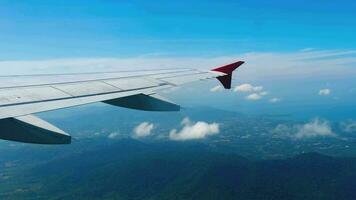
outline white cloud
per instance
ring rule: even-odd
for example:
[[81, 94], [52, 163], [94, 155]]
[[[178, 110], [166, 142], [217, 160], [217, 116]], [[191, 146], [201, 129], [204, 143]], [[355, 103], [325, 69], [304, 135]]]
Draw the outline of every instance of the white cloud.
[[281, 99], [279, 98], [274, 97], [276, 98], [272, 98], [268, 101], [271, 103], [276, 103], [281, 101]]
[[248, 100], [255, 101], [260, 99], [264, 96], [268, 95], [270, 93], [267, 91], [263, 91], [263, 86], [255, 86], [248, 83], [244, 83], [244, 84], [239, 85], [234, 88], [234, 91], [237, 92], [252, 93], [245, 97], [247, 101]]
[[253, 86], [253, 91], [258, 92], [263, 90], [263, 87], [261, 86], [255, 86], [254, 88]]
[[253, 86], [250, 84], [244, 83], [246, 84], [242, 84], [235, 87], [234, 90], [236, 92], [249, 92], [253, 91]]
[[248, 83], [244, 83], [244, 84], [239, 85], [234, 88], [234, 91], [237, 92], [258, 92], [263, 90], [263, 87], [261, 86], [254, 86]]
[[181, 125], [183, 125], [183, 128], [179, 131], [176, 129], [171, 130], [169, 134], [169, 138], [172, 140], [177, 140], [181, 141], [198, 139], [202, 139], [208, 136], [217, 134], [220, 132], [219, 128], [219, 124], [215, 123], [209, 123], [201, 121], [195, 122], [197, 123], [193, 123], [188, 119], [190, 118], [184, 118], [182, 122], [181, 121]]
[[0, 75], [19, 74], [48, 73], [108, 71], [135, 69], [139, 65], [141, 69], [174, 68], [178, 66], [193, 68], [200, 68], [209, 69], [219, 66], [223, 63], [227, 63], [236, 61], [236, 59], [248, 61], [240, 68], [238, 72], [240, 79], [249, 80], [258, 80], [274, 78], [274, 79], [305, 78], [325, 77], [325, 78], [345, 76], [354, 77], [356, 74], [356, 68], [351, 66], [355, 66], [356, 58], [356, 50], [320, 50], [318, 51], [309, 49], [309, 51], [283, 52], [253, 52], [217, 57], [208, 58], [204, 57], [172, 57], [152, 55], [144, 55], [135, 57], [121, 58], [71, 58], [40, 60], [6, 60], [0, 61], [0, 69], [7, 69], [5, 70], [0, 70]]
[[272, 130], [271, 131], [275, 136], [280, 137], [285, 137], [295, 139], [304, 139], [318, 137], [336, 137], [337, 135], [333, 132], [330, 124], [329, 121], [316, 118], [304, 124], [297, 124], [293, 125], [279, 124]]
[[115, 139], [119, 136], [119, 132], [113, 132], [109, 134], [108, 137], [110, 139]]
[[262, 96], [256, 93], [252, 93], [254, 94], [251, 94], [247, 96], [246, 97], [247, 100], [255, 101], [261, 99], [262, 97]]
[[269, 94], [269, 92], [265, 91], [263, 91], [259, 93], [261, 96], [265, 96]]
[[222, 86], [218, 85], [219, 86], [216, 86], [210, 89], [211, 92], [220, 92], [224, 90]]
[[192, 123], [190, 119], [187, 117], [186, 117], [181, 121], [181, 125], [184, 126], [186, 126]]
[[320, 89], [318, 94], [322, 96], [326, 96], [331, 94], [331, 90], [327, 88], [323, 89]]
[[299, 139], [303, 138], [307, 138], [319, 136], [327, 137], [328, 136], [337, 136], [333, 132], [332, 130], [329, 122], [325, 120], [321, 120], [317, 118], [305, 124], [298, 127], [298, 131], [295, 135], [295, 137]]
[[146, 122], [144, 122], [135, 127], [133, 133], [134, 133], [133, 137], [135, 138], [139, 138], [149, 136], [154, 128], [154, 124]]

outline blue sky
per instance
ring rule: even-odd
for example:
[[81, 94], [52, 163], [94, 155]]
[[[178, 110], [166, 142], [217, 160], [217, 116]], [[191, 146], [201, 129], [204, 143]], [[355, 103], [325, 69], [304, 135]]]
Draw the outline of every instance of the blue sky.
[[[255, 101], [246, 99], [250, 93], [231, 93], [223, 95], [216, 93], [207, 93], [211, 87], [216, 86], [216, 82], [196, 86], [197, 99], [186, 98], [186, 92], [176, 96], [177, 101], [202, 103], [201, 98], [207, 99], [205, 103], [212, 106], [216, 102], [223, 102], [224, 108], [258, 114], [265, 113], [294, 113], [308, 117], [325, 117], [356, 118], [352, 109], [356, 107], [356, 50], [356, 2], [349, 0], [334, 1], [330, 0], [296, 1], [272, 0], [268, 1], [260, 0], [238, 1], [229, 0], [213, 1], [127, 1], [94, 0], [88, 1], [28, 0], [24, 1], [0, 0], [0, 74], [13, 73], [47, 73], [77, 71], [104, 71], [114, 69], [118, 66], [132, 69], [138, 66], [155, 67], [169, 66], [176, 67], [199, 67], [208, 68], [242, 58], [246, 63], [236, 74], [235, 86], [247, 83], [256, 86], [262, 86], [268, 94]], [[332, 92], [327, 95], [318, 95], [321, 89], [328, 89]], [[275, 104], [268, 103], [273, 97], [281, 100]]]
[[306, 48], [329, 49], [352, 49], [356, 44], [354, 34], [356, 30], [356, 2], [349, 0], [338, 1], [326, 0], [304, 1], [284, 1], [280, 0], [264, 1], [255, 0], [249, 1], [234, 1], [230, 0], [214, 1], [135, 1], [99, 1], [95, 0], [87, 1], [54, 1], [30, 0], [24, 1], [0, 0], [0, 59], [4, 60], [15, 59], [38, 59], [72, 57], [123, 57], [147, 54], [153, 54], [183, 56], [217, 56], [254, 51], [294, 51]]

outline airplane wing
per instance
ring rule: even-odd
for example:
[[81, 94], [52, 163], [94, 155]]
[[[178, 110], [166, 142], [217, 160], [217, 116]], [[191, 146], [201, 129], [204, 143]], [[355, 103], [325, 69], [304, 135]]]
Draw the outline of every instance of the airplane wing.
[[68, 74], [46, 75], [8, 76], [0, 76], [0, 139], [16, 141], [28, 143], [47, 144], [67, 144], [71, 143], [71, 136], [53, 125], [31, 114], [70, 107], [98, 102], [103, 102], [111, 105], [149, 111], [180, 111], [180, 106], [156, 94], [157, 91], [177, 86], [194, 81], [216, 78], [223, 84], [224, 88], [231, 89], [231, 82], [232, 72], [245, 62], [239, 61], [234, 63], [213, 69], [209, 71], [203, 71], [191, 69], [131, 71], [122, 72], [100, 73]]

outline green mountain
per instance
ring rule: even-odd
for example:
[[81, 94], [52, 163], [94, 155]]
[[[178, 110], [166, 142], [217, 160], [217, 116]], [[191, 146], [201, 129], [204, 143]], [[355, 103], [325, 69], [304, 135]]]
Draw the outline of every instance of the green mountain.
[[7, 199], [134, 199], [275, 199], [356, 199], [356, 158], [335, 158], [313, 153], [300, 155], [295, 157], [282, 160], [249, 160], [235, 154], [213, 152], [204, 144], [193, 142], [180, 143], [166, 142], [150, 144], [134, 140], [127, 139], [99, 146], [97, 148], [83, 151], [71, 150], [59, 157], [56, 150], [49, 151], [37, 150], [36, 157], [44, 158], [35, 160], [27, 159], [28, 164], [16, 164], [8, 166], [1, 174], [0, 183], [0, 199]]

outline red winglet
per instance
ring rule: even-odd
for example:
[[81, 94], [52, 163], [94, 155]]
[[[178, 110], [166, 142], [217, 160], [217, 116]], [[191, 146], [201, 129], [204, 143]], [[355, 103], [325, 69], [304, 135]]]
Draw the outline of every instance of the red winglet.
[[218, 77], [217, 78], [222, 84], [223, 85], [225, 89], [230, 89], [231, 87], [232, 72], [236, 69], [243, 64], [244, 64], [244, 61], [240, 61], [220, 67], [213, 69], [210, 71], [215, 71], [225, 73], [226, 75]]

